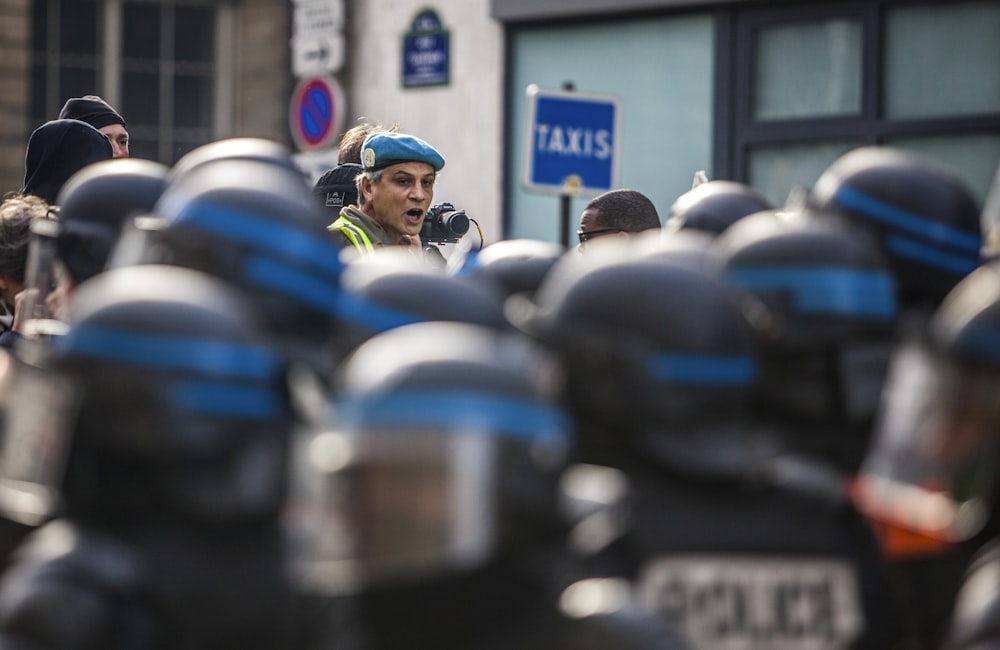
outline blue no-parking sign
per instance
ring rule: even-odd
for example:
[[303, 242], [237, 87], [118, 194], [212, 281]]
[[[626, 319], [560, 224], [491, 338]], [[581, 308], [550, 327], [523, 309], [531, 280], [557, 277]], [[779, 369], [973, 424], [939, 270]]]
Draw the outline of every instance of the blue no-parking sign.
[[342, 90], [335, 78], [328, 76], [318, 76], [304, 79], [297, 85], [291, 100], [289, 113], [290, 131], [300, 150], [311, 150], [323, 148], [333, 144], [337, 139], [345, 108]]
[[527, 90], [528, 106], [524, 152], [525, 153], [523, 184], [526, 189], [561, 194], [598, 194], [617, 187], [618, 179], [621, 102], [616, 96], [541, 89], [532, 84]]

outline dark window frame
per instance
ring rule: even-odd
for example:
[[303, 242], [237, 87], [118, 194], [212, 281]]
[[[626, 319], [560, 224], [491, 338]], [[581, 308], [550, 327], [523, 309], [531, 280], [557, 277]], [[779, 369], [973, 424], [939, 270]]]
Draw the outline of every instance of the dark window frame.
[[[876, 145], [896, 137], [995, 133], [1000, 131], [1000, 111], [976, 115], [949, 115], [938, 117], [907, 119], [891, 119], [884, 116], [884, 53], [885, 14], [887, 9], [908, 6], [927, 6], [927, 2], [896, 2], [885, 0], [876, 2], [825, 2], [791, 7], [787, 4], [716, 10], [716, 52], [717, 62], [715, 116], [714, 177], [748, 182], [750, 152], [756, 147], [813, 143], [850, 138], [865, 144]], [[759, 121], [753, 118], [756, 50], [755, 32], [763, 27], [834, 18], [858, 19], [862, 24], [862, 102], [858, 115]]]

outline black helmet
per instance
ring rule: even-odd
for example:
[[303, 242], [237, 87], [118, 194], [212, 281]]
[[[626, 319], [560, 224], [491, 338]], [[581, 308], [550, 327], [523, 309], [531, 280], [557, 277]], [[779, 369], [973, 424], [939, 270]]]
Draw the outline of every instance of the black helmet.
[[102, 271], [123, 228], [129, 219], [137, 215], [151, 212], [166, 185], [167, 167], [154, 161], [137, 159], [115, 159], [91, 165], [73, 175], [63, 187], [58, 197], [60, 227], [56, 242], [57, 253], [74, 283], [78, 284]]
[[172, 264], [200, 270], [241, 288], [262, 311], [269, 330], [292, 357], [326, 372], [329, 361], [316, 348], [328, 346], [340, 307], [339, 280], [342, 268], [339, 246], [331, 240], [325, 228], [327, 219], [310, 194], [308, 187], [296, 173], [271, 165], [251, 160], [230, 160], [204, 165], [169, 184], [155, 207], [160, 221], [137, 225], [144, 237], [123, 236], [123, 246], [137, 246], [139, 252], [115, 254], [118, 260]]
[[340, 368], [330, 429], [306, 441], [294, 456], [294, 492], [287, 520], [295, 530], [297, 575], [315, 589], [332, 592], [411, 582], [477, 570], [504, 553], [534, 548], [550, 530], [558, 532], [556, 497], [559, 476], [568, 461], [570, 420], [556, 403], [562, 376], [555, 359], [521, 335], [463, 323], [437, 322], [400, 327], [367, 340]]
[[565, 252], [564, 247], [554, 243], [531, 239], [515, 239], [498, 241], [487, 246], [477, 253], [472, 263], [461, 273], [477, 282], [481, 282], [496, 289], [505, 298], [514, 294], [533, 296], [548, 272]]
[[633, 236], [635, 258], [661, 259], [667, 262], [702, 271], [711, 275], [719, 275], [722, 271], [722, 260], [712, 245], [715, 235], [701, 229], [688, 229], [670, 233], [663, 231], [651, 231]]
[[295, 162], [291, 149], [283, 144], [267, 139], [251, 137], [233, 137], [212, 142], [198, 147], [187, 153], [174, 163], [169, 172], [169, 178], [172, 183], [203, 165], [225, 160], [239, 160], [260, 162], [298, 174], [305, 183], [307, 178]]
[[500, 297], [488, 288], [459, 277], [446, 275], [411, 254], [408, 249], [379, 249], [374, 255], [353, 258], [346, 266], [342, 278], [343, 297], [341, 317], [344, 331], [337, 341], [342, 355], [376, 334], [408, 324], [429, 321], [463, 322], [499, 329], [509, 329]]
[[762, 342], [762, 364], [756, 406], [767, 421], [796, 424], [792, 442], [801, 450], [813, 451], [854, 472], [864, 451], [895, 337], [898, 309], [894, 280], [874, 243], [847, 226], [832, 221], [797, 218], [783, 219], [764, 213], [743, 219], [717, 238], [714, 246], [723, 258], [728, 282], [748, 296], [746, 306]]
[[[79, 286], [75, 295], [66, 334], [55, 341], [45, 361], [56, 379], [67, 380], [74, 389], [71, 406], [61, 411], [72, 433], [62, 490], [68, 514], [122, 522], [151, 512], [219, 523], [274, 516], [284, 494], [286, 450], [293, 421], [283, 360], [263, 343], [254, 313], [232, 289], [214, 278], [184, 268], [149, 265], [108, 271]], [[7, 445], [36, 445], [28, 432], [8, 431]], [[50, 403], [52, 389], [34, 396], [41, 403]]]
[[885, 147], [863, 147], [847, 153], [834, 162], [818, 179], [808, 199], [818, 218], [834, 215], [857, 225], [875, 235], [896, 277], [903, 306], [934, 308], [959, 280], [978, 266], [981, 259], [982, 238], [979, 206], [963, 182], [933, 162], [908, 152]]
[[681, 257], [671, 262], [667, 256], [636, 256], [636, 249], [626, 241], [596, 247], [586, 255], [565, 257], [553, 268], [536, 295], [536, 314], [521, 325], [557, 348], [567, 367], [569, 400], [581, 426], [584, 461], [600, 463], [629, 443], [627, 432], [641, 430], [693, 430], [740, 419], [745, 415], [757, 367], [752, 333], [729, 287], [699, 264], [687, 266]]
[[882, 336], [893, 330], [899, 312], [894, 280], [877, 248], [871, 240], [847, 227], [833, 222], [799, 218], [783, 219], [767, 213], [746, 218], [714, 241], [714, 248], [723, 259], [727, 280], [739, 289], [752, 295], [767, 309], [767, 339], [774, 345], [792, 348], [821, 346], [872, 333]]
[[967, 539], [991, 526], [990, 534], [996, 535], [997, 509], [1000, 504], [1000, 435], [1000, 407], [997, 398], [1000, 384], [1000, 264], [991, 261], [967, 276], [950, 292], [923, 331], [912, 333], [894, 356], [871, 451], [866, 459], [854, 493], [863, 510], [874, 518], [949, 542]]
[[665, 231], [674, 232], [686, 229], [700, 230], [715, 234], [719, 234], [734, 222], [750, 214], [773, 209], [769, 201], [750, 187], [738, 182], [722, 180], [713, 180], [701, 184], [686, 192], [676, 199], [664, 224]]

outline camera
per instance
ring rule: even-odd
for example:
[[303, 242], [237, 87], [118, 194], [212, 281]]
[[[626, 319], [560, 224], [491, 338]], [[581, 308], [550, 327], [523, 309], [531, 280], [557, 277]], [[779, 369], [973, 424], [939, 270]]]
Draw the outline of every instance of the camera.
[[452, 203], [442, 202], [431, 206], [426, 215], [420, 231], [420, 236], [422, 243], [455, 243], [469, 231], [469, 219], [464, 210], [456, 210]]

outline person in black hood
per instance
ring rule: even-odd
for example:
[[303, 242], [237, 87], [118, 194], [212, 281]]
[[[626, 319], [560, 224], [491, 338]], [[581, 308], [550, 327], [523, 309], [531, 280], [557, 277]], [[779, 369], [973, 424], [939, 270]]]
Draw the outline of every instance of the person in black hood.
[[38, 196], [53, 205], [61, 188], [72, 175], [87, 165], [112, 158], [113, 150], [107, 138], [96, 129], [82, 121], [70, 119], [60, 119], [45, 123], [34, 131], [29, 138], [25, 159], [25, 178], [20, 194]]

